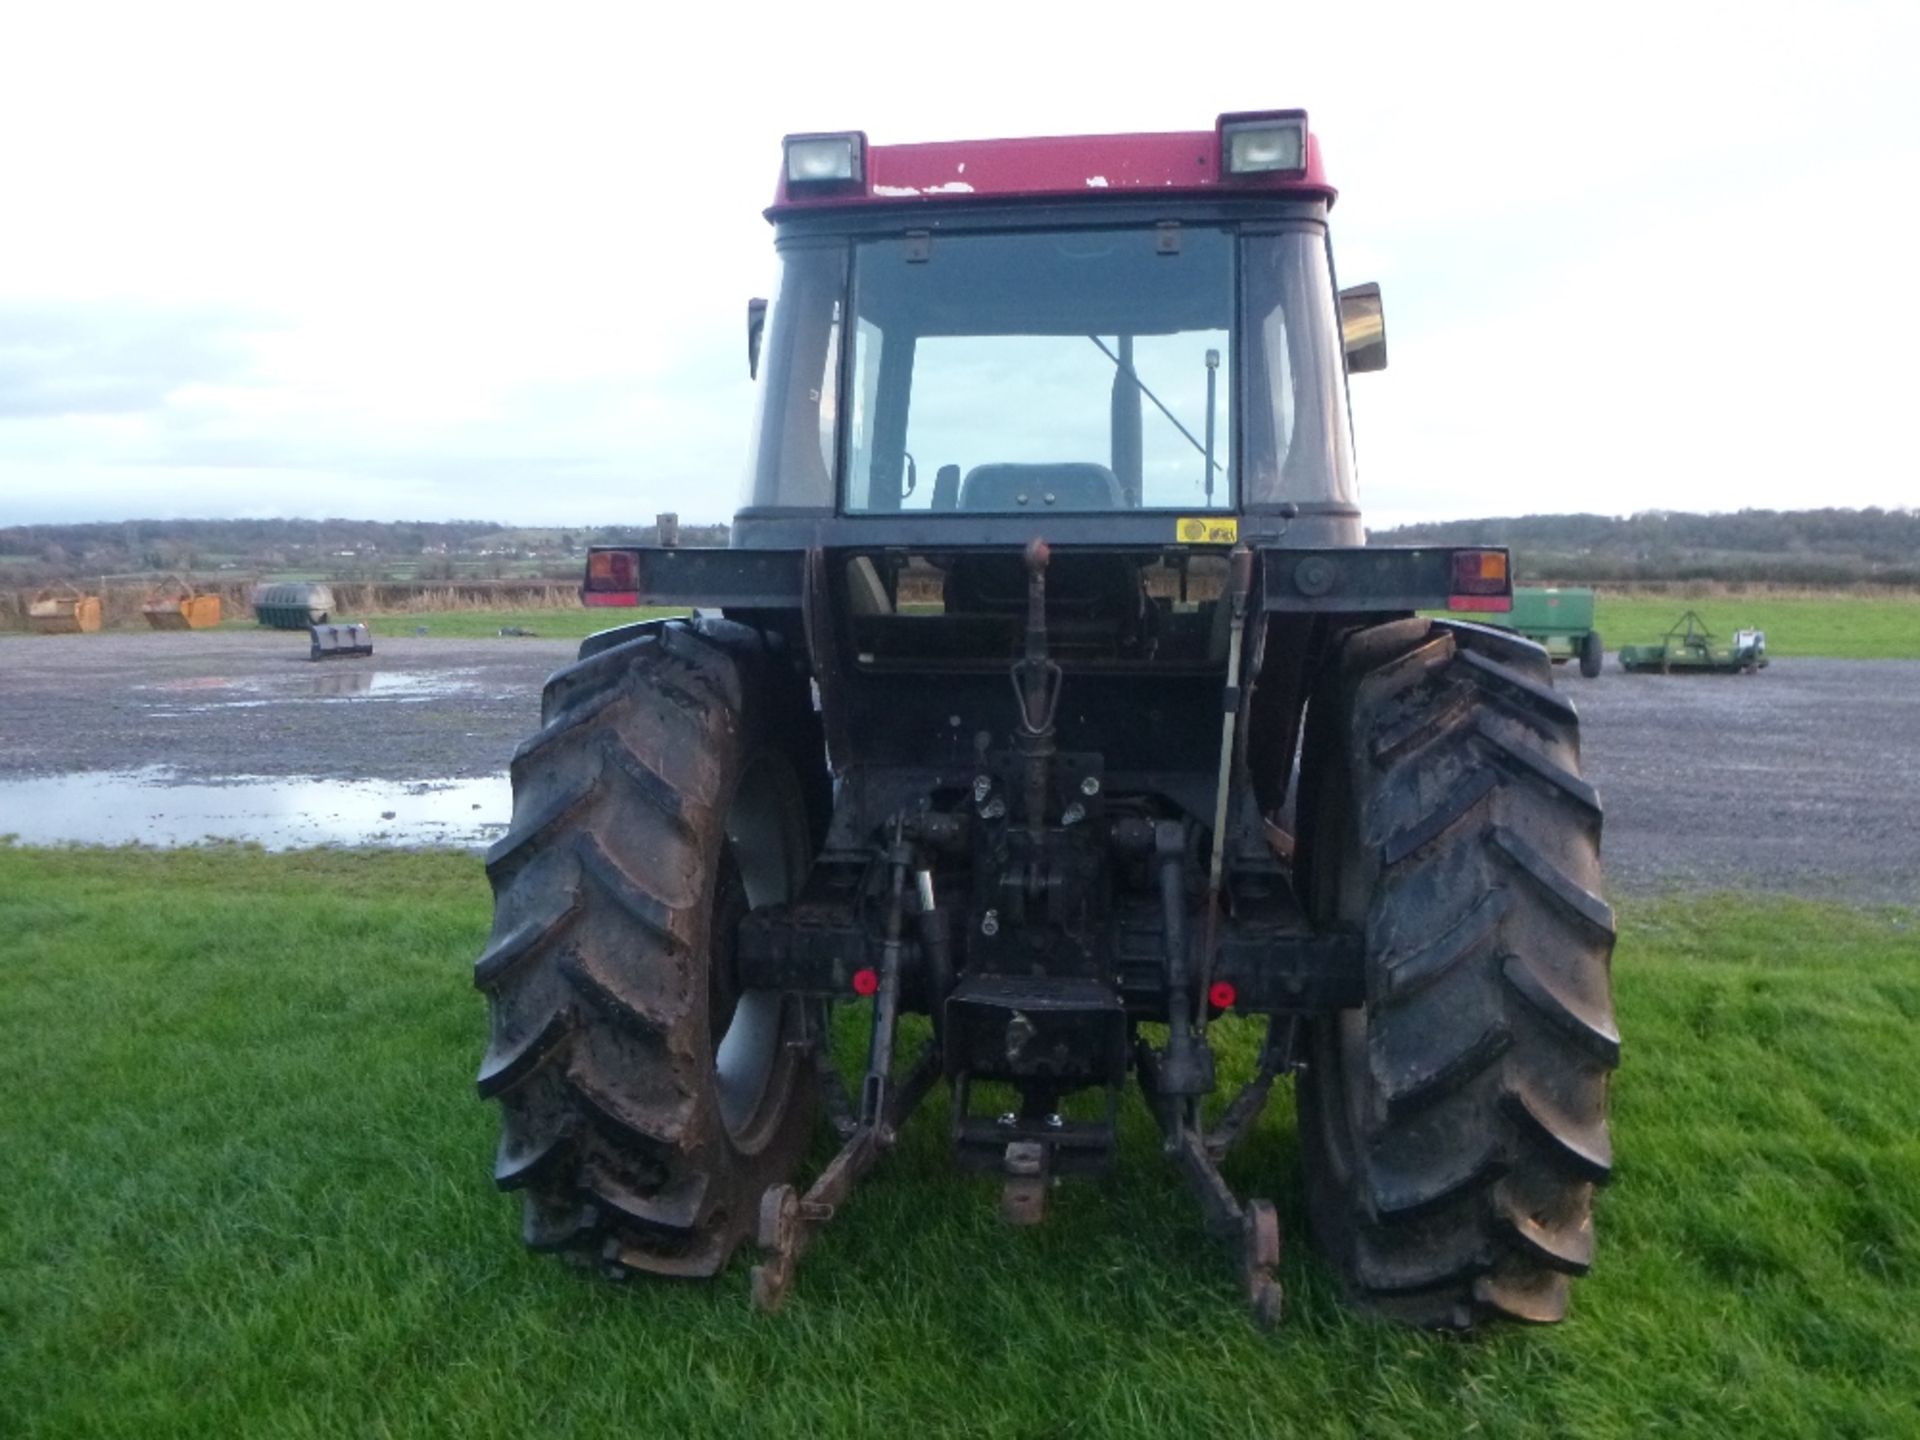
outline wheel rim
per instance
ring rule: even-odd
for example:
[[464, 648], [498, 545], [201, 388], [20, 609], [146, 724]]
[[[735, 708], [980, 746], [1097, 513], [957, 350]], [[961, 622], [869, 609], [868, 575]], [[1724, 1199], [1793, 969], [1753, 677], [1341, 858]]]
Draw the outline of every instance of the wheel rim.
[[1363, 1009], [1336, 1012], [1317, 1027], [1319, 1041], [1313, 1059], [1316, 1085], [1320, 1092], [1321, 1123], [1327, 1158], [1344, 1191], [1358, 1168], [1358, 1139], [1361, 1129], [1364, 1083], [1366, 1018]]
[[784, 998], [776, 992], [760, 991], [743, 996], [715, 1053], [715, 1077], [722, 1119], [729, 1135], [738, 1148], [751, 1148], [770, 1092], [787, 1025]]
[[726, 908], [716, 893], [709, 1004], [731, 1005], [724, 1028], [713, 1026], [713, 1076], [720, 1117], [731, 1144], [742, 1153], [759, 1149], [767, 1142], [785, 1109], [795, 1067], [789, 1040], [798, 1009], [782, 992], [767, 990], [740, 991], [734, 978], [734, 950], [738, 918], [747, 911], [790, 900], [804, 878], [806, 831], [798, 787], [789, 769], [774, 757], [760, 757], [745, 770], [726, 819], [726, 851], [744, 894], [744, 904]]

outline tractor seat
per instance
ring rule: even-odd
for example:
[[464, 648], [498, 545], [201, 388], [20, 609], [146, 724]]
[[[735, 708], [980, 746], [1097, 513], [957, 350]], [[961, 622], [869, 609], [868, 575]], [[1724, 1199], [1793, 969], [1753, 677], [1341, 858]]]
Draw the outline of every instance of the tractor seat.
[[977, 466], [968, 472], [960, 490], [960, 510], [1024, 512], [1118, 510], [1126, 507], [1116, 475], [1107, 466], [1082, 462], [1052, 463], [993, 463]]

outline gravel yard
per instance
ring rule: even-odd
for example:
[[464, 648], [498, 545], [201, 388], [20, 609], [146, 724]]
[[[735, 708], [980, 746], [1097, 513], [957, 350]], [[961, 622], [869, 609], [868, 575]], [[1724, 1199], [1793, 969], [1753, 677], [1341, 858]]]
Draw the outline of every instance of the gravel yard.
[[[504, 769], [516, 743], [536, 725], [540, 683], [575, 653], [574, 640], [377, 637], [373, 660], [310, 663], [304, 635], [272, 631], [0, 638], [0, 830], [30, 839], [177, 840], [205, 833], [252, 834], [276, 844], [361, 839], [478, 843], [498, 834], [506, 819]], [[1560, 684], [1582, 709], [1586, 772], [1607, 802], [1606, 863], [1615, 893], [1737, 889], [1910, 903], [1920, 901], [1920, 661], [1787, 659], [1756, 676], [1628, 676], [1612, 666], [1594, 682], [1561, 670]], [[312, 776], [355, 782], [318, 788], [296, 783]], [[277, 786], [235, 784], [241, 776], [290, 782]]]
[[1612, 888], [1621, 893], [1724, 889], [1920, 904], [1920, 660], [1780, 659], [1756, 675], [1628, 676], [1610, 661], [1601, 679], [1559, 681], [1582, 710], [1584, 772], [1599, 788], [1607, 810], [1603, 852]]

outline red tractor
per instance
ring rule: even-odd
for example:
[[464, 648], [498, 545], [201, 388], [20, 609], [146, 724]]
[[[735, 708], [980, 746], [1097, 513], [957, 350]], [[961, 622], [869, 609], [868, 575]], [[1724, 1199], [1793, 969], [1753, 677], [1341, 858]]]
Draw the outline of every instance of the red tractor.
[[[513, 757], [513, 824], [488, 857], [496, 921], [475, 975], [492, 1008], [479, 1091], [501, 1106], [496, 1182], [522, 1196], [525, 1240], [624, 1273], [711, 1277], [756, 1239], [755, 1299], [777, 1306], [804, 1251], [936, 1084], [949, 1087], [954, 1160], [1000, 1174], [1008, 1219], [1038, 1221], [1055, 1178], [1111, 1165], [1122, 1088], [1136, 1080], [1262, 1320], [1280, 1313], [1276, 1210], [1224, 1182], [1220, 1159], [1255, 1123], [1277, 1080], [1293, 1078], [1312, 1232], [1357, 1306], [1422, 1326], [1558, 1319], [1592, 1256], [1591, 1196], [1611, 1170], [1605, 1098], [1619, 1048], [1609, 989], [1614, 917], [1601, 896], [1599, 798], [1579, 774], [1577, 720], [1536, 644], [1420, 611], [1506, 611], [1512, 592], [1505, 550], [1366, 546], [1357, 508], [1346, 377], [1386, 364], [1378, 287], [1337, 288], [1326, 229], [1334, 195], [1302, 111], [1230, 115], [1199, 132], [872, 147], [860, 133], [789, 136], [771, 218], [781, 270], [776, 299], [748, 307], [755, 442], [729, 548], [596, 548], [582, 592], [588, 604], [693, 609], [596, 634], [544, 690], [541, 727]], [[1250, 1077], [1216, 1106], [1215, 1025], [1226, 1018], [1264, 1031]], [[843, 1078], [828, 1046], [835, 1007], [851, 1006], [870, 1030], [865, 1070]], [[894, 1057], [905, 1013], [931, 1017], [917, 1058]], [[803, 1169], [822, 1123], [839, 1142], [825, 1168]]]

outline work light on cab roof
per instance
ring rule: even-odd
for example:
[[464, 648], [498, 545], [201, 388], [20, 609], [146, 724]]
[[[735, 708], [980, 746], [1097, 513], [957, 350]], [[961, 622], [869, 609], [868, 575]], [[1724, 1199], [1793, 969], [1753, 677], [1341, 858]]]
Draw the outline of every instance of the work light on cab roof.
[[[757, 1240], [754, 1301], [778, 1308], [809, 1245], [885, 1158], [923, 1095], [946, 1086], [945, 1133], [957, 1166], [999, 1174], [1004, 1218], [1039, 1224], [1060, 1177], [1132, 1164], [1119, 1143], [1122, 1090], [1136, 1082], [1258, 1322], [1279, 1318], [1280, 1209], [1257, 1192], [1297, 1168], [1313, 1233], [1353, 1303], [1387, 1318], [1458, 1329], [1499, 1317], [1556, 1320], [1593, 1255], [1592, 1192], [1610, 1169], [1605, 1090], [1620, 1047], [1608, 992], [1613, 916], [1599, 895], [1600, 801], [1578, 772], [1578, 721], [1540, 648], [1517, 635], [1422, 614], [1510, 611], [1513, 570], [1505, 548], [1366, 544], [1347, 389], [1388, 358], [1380, 287], [1337, 283], [1328, 231], [1334, 194], [1303, 110], [1224, 113], [1202, 131], [888, 145], [851, 131], [788, 136], [771, 220], [777, 287], [746, 307], [753, 439], [727, 546], [592, 546], [584, 602], [686, 612], [600, 633], [547, 685], [538, 733], [515, 755], [512, 829], [488, 855], [497, 918], [475, 974], [494, 1016], [479, 1089], [503, 1108], [495, 1182], [524, 1194], [526, 1241], [621, 1275], [721, 1276], [739, 1245]], [[1271, 1095], [1292, 1093], [1299, 1163], [1272, 1167], [1279, 1131], [1222, 1170]], [[1233, 1096], [1209, 1026], [1241, 1020]], [[894, 1064], [906, 1014], [925, 1016], [919, 1057]], [[865, 1064], [841, 1067], [846, 1022], [868, 1031]], [[836, 1155], [814, 1170], [814, 1115], [831, 1119]]]
[[808, 134], [787, 136], [784, 142], [786, 184], [804, 190], [837, 190], [858, 187], [863, 183], [864, 134], [856, 132], [843, 134]]

